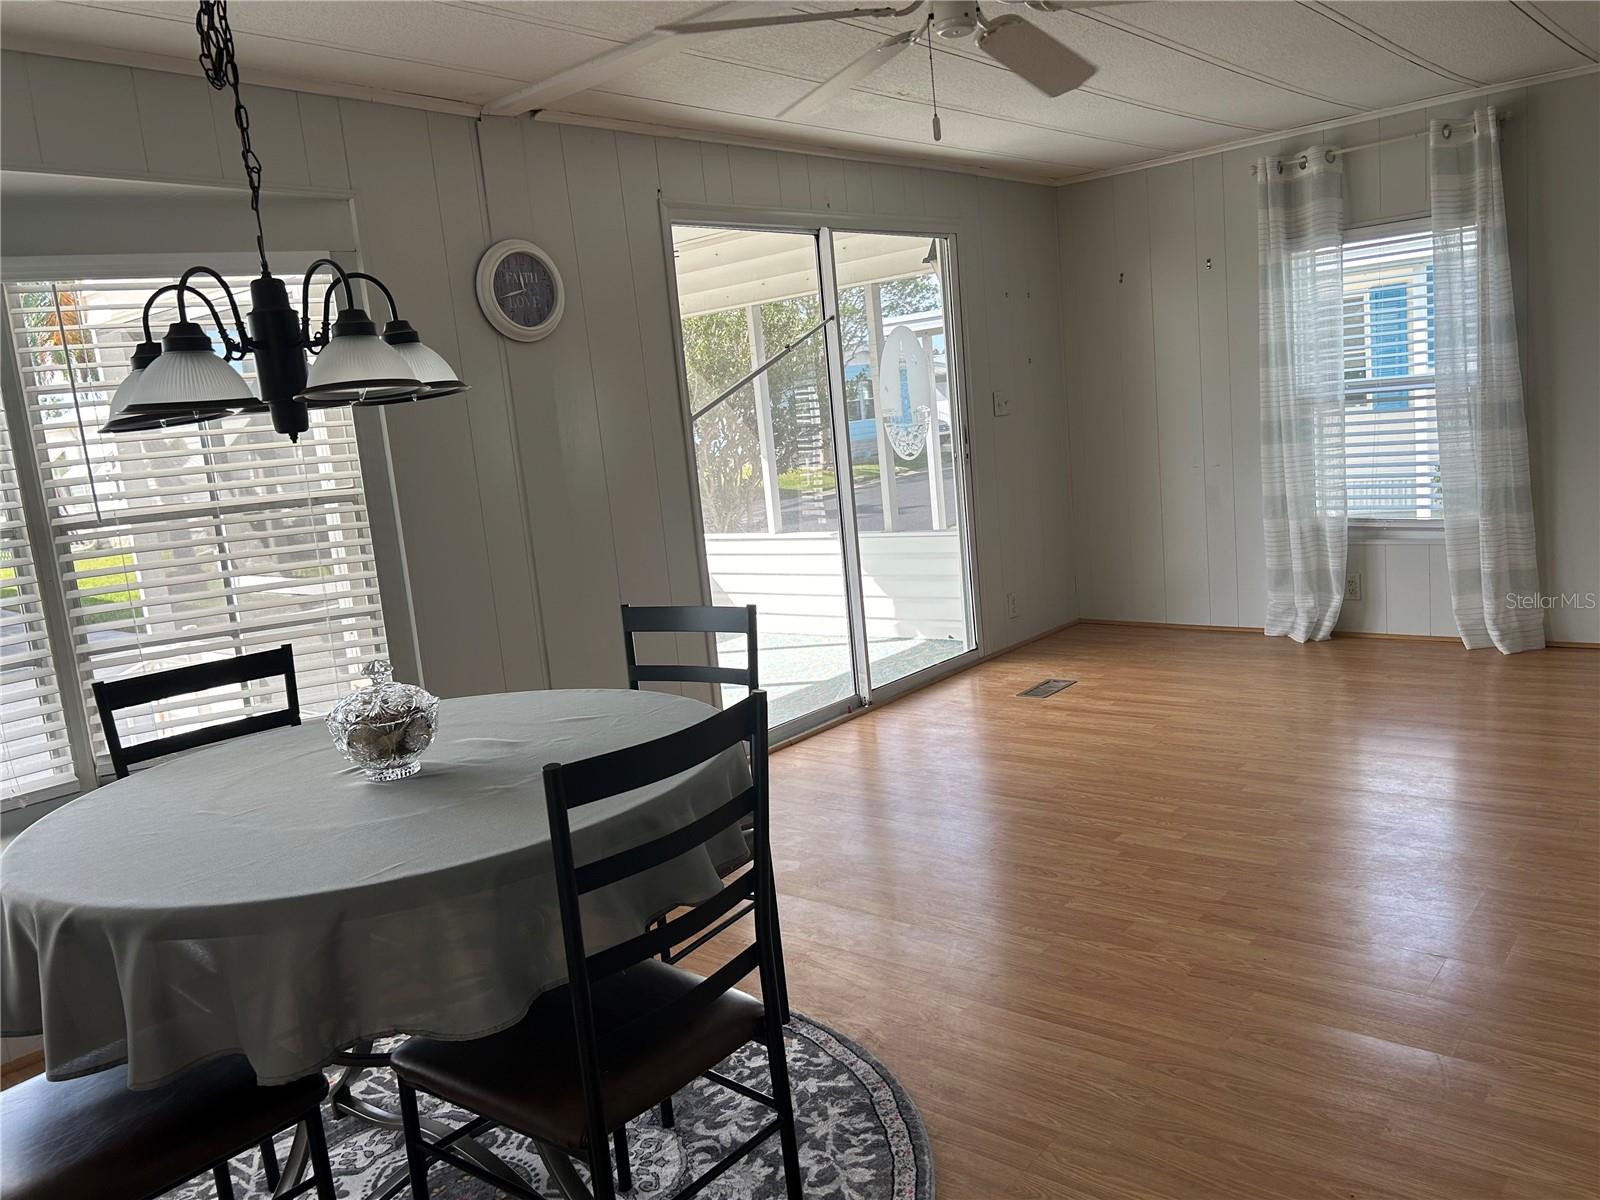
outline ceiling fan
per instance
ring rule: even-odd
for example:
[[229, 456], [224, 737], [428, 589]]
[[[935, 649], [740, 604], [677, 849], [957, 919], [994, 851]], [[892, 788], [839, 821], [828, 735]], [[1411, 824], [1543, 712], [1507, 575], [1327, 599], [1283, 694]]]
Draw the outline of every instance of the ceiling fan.
[[[667, 34], [703, 34], [867, 17], [905, 17], [925, 7], [928, 11], [920, 25], [893, 35], [845, 66], [782, 111], [780, 117], [794, 117], [813, 112], [844, 93], [924, 37], [931, 53], [935, 38], [946, 45], [972, 40], [977, 48], [1048, 96], [1060, 96], [1079, 87], [1093, 75], [1097, 67], [1033, 24], [1012, 13], [990, 17], [973, 0], [916, 0], [902, 7], [872, 7], [816, 12], [793, 12], [775, 16], [753, 16], [663, 25], [656, 32]], [[1106, 0], [1026, 0], [1024, 6], [1042, 13], [1102, 5]]]
[[[778, 115], [796, 118], [822, 108], [919, 41], [928, 47], [931, 73], [933, 46], [969, 42], [1047, 96], [1060, 96], [1082, 85], [1096, 70], [1094, 65], [1027, 20], [1012, 14], [990, 16], [973, 0], [913, 0], [901, 6], [863, 7], [812, 12], [791, 10], [770, 16], [757, 14], [780, 7], [774, 4], [716, 3], [684, 22], [662, 25], [631, 41], [485, 105], [486, 115], [511, 115], [537, 111], [575, 93], [591, 88], [689, 41], [725, 32], [860, 18], [904, 18], [925, 8], [926, 14], [913, 28], [895, 33], [824, 80]], [[1107, 6], [1120, 0], [1000, 0], [1005, 4], [1045, 12]], [[940, 137], [935, 111], [935, 140]]]

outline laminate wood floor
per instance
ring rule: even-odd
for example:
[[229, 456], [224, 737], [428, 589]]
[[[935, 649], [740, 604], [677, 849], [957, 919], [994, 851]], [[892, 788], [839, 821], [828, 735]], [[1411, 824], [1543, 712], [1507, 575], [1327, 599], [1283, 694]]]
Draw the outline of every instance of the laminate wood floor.
[[[779, 752], [773, 757], [775, 848], [793, 1006], [853, 1034], [893, 1069], [917, 1101], [932, 1136], [939, 1200], [1022, 1197], [1551, 1199], [1600, 1195], [1600, 653], [1567, 649], [1509, 657], [1438, 643], [1346, 639], [1310, 646], [1240, 634], [1079, 625]], [[1050, 675], [1079, 681], [1049, 700], [1018, 699], [1015, 693]]]

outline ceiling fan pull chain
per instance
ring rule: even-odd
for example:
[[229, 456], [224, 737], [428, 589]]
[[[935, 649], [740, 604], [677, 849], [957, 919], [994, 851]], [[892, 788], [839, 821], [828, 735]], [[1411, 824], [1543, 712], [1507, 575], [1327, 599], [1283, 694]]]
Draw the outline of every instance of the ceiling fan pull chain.
[[937, 95], [934, 62], [934, 53], [932, 23], [933, 17], [931, 12], [927, 19], [926, 31], [929, 54], [930, 87], [933, 111], [932, 116], [932, 131], [934, 142], [942, 141], [942, 132], [940, 119], [937, 106]]

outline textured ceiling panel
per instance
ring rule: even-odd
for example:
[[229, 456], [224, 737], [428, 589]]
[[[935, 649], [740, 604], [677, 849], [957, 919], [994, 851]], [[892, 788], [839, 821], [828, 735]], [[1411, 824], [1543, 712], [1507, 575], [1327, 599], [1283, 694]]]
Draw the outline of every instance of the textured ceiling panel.
[[[890, 34], [917, 27], [926, 9], [899, 19], [844, 17], [837, 21], [684, 38], [649, 60], [634, 59], [585, 92], [542, 101], [550, 110], [788, 144], [978, 167], [1028, 178], [1057, 179], [1429, 100], [1473, 86], [1567, 70], [1600, 58], [1600, 4], [1587, 0], [1487, 0], [1475, 3], [1310, 0], [1287, 2], [1126, 3], [1057, 14], [1010, 8], [1099, 67], [1086, 87], [1060, 98], [1045, 97], [989, 59], [970, 40], [940, 45], [935, 73], [946, 138], [931, 142], [927, 49], [912, 46], [833, 103], [797, 121], [777, 119], [784, 108]], [[707, 0], [581, 0], [364, 0], [360, 3], [314, 3], [309, 0], [233, 0], [232, 15], [245, 77], [338, 92], [356, 88], [479, 106], [528, 88], [640, 37], [662, 22], [801, 10], [845, 12], [852, 0], [751, 0], [718, 6]], [[192, 0], [42, 0], [3, 4], [6, 46], [112, 59], [145, 54], [192, 71], [195, 49]]]
[[[253, 72], [299, 80], [333, 79], [345, 84], [422, 97], [438, 97], [478, 104], [521, 84], [515, 78], [409, 62], [399, 63], [391, 58], [240, 32], [235, 39], [248, 47], [248, 63], [242, 75], [248, 83]], [[194, 60], [194, 33], [192, 20], [185, 26], [130, 14], [65, 5], [30, 3], [5, 6], [5, 38], [7, 46], [34, 44], [32, 39], [41, 39], [51, 46], [70, 45], [159, 56], [171, 59], [177, 66]]]
[[485, 10], [515, 19], [593, 33], [618, 42], [625, 42], [650, 31], [657, 25], [690, 19], [710, 6], [709, 0], [698, 3], [683, 3], [676, 0], [653, 0], [649, 3], [627, 2], [623, 0], [585, 0], [581, 2], [513, 2], [509, 0], [453, 0], [452, 6]]
[[1475, 82], [1490, 83], [1585, 65], [1588, 60], [1551, 34], [1514, 4], [1445, 0], [1366, 3], [1334, 3], [1326, 6], [1372, 33], [1406, 47], [1419, 56]]
[[1127, 4], [1093, 11], [1094, 19], [1115, 26], [1139, 29], [1168, 41], [1175, 41], [1222, 61], [1288, 82], [1299, 89], [1365, 108], [1388, 107], [1431, 92], [1453, 90], [1453, 80], [1416, 65], [1398, 54], [1377, 52], [1370, 41], [1308, 8], [1297, 5], [1230, 2], [1212, 3], [1162, 3]]
[[[1024, 17], [1100, 68], [1086, 86], [1093, 94], [1142, 101], [1170, 111], [1237, 127], [1244, 131], [1319, 122], [1348, 115], [1357, 109], [1279, 88], [1242, 73], [1169, 48], [1075, 12], [1043, 13], [1027, 10]], [[987, 57], [968, 42], [956, 51], [987, 61]], [[905, 70], [903, 55], [889, 70]]]
[[639, 98], [664, 100], [693, 107], [759, 117], [774, 117], [810, 89], [810, 81], [777, 75], [736, 64], [718, 63], [711, 71], [700, 61], [677, 56], [651, 62], [630, 70], [597, 90]]
[[1600, 4], [1592, 0], [1540, 0], [1540, 2], [1524, 5], [1555, 25], [1563, 36], [1577, 43], [1589, 57], [1600, 57]]
[[[872, 158], [899, 159], [930, 166], [958, 167], [1042, 180], [1059, 180], [1086, 173], [1085, 169], [1048, 162], [1014, 158], [992, 152], [986, 147], [971, 148], [947, 131], [945, 142], [935, 149], [925, 130], [919, 138], [915, 134], [916, 118], [892, 108], [876, 122], [881, 126], [898, 127], [905, 136], [889, 138], [858, 132], [866, 122], [853, 121], [830, 127], [799, 125], [769, 120], [732, 117], [722, 114], [708, 114], [668, 102], [640, 100], [591, 91], [573, 99], [569, 111], [588, 116], [636, 122], [655, 128], [686, 130], [772, 142], [780, 139], [797, 149], [817, 148]], [[862, 104], [894, 104], [867, 96]]]

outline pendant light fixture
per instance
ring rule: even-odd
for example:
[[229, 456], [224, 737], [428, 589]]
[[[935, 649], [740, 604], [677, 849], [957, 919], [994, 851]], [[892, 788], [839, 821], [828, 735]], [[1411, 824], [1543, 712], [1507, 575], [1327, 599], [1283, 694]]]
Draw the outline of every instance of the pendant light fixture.
[[[256, 229], [256, 248], [262, 274], [251, 282], [248, 329], [232, 290], [216, 270], [198, 265], [152, 295], [143, 310], [143, 340], [132, 355], [132, 372], [114, 394], [105, 433], [155, 429], [197, 423], [243, 412], [270, 410], [274, 429], [295, 441], [309, 426], [308, 408], [391, 403], [457, 394], [468, 389], [444, 358], [426, 346], [408, 322], [399, 319], [392, 292], [374, 276], [346, 270], [330, 258], [314, 262], [301, 280], [301, 312], [291, 307], [286, 282], [272, 275], [267, 258], [260, 210], [261, 164], [251, 145], [249, 115], [243, 103], [226, 0], [201, 0], [196, 19], [205, 78], [215, 90], [230, 90]], [[373, 320], [355, 303], [354, 278], [376, 285], [389, 304], [390, 320], [381, 337]], [[322, 328], [312, 331], [308, 303], [313, 276], [324, 266], [336, 276], [326, 295]], [[150, 311], [161, 295], [177, 294], [178, 317], [157, 345], [150, 330]], [[225, 295], [233, 319], [232, 334], [210, 299], [190, 282], [198, 276], [209, 277]], [[220, 354], [203, 328], [188, 319], [187, 297], [202, 300], [223, 343]], [[260, 394], [259, 400], [230, 362], [253, 357]], [[326, 310], [336, 297], [343, 302], [330, 328]]]

